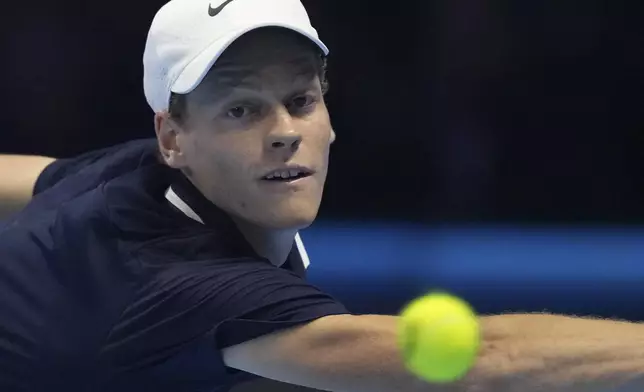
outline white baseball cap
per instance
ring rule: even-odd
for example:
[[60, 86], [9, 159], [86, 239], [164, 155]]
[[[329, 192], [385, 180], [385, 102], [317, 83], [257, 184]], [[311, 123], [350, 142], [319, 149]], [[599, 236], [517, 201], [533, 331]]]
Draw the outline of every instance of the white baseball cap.
[[144, 72], [144, 93], [149, 104], [155, 112], [167, 110], [171, 93], [186, 94], [195, 89], [226, 48], [242, 35], [252, 30], [263, 27], [283, 27], [304, 35], [312, 41], [327, 55], [329, 50], [319, 38], [317, 32], [311, 24], [308, 14], [300, 0], [171, 0], [161, 8], [153, 19], [148, 35], [143, 58]]

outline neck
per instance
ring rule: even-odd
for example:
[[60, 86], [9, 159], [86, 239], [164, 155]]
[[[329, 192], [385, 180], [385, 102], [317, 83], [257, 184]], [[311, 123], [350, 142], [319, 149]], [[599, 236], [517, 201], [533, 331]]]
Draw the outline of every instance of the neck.
[[297, 230], [293, 229], [282, 230], [268, 229], [262, 228], [250, 223], [237, 219], [233, 219], [240, 231], [256, 252], [261, 256], [267, 259], [273, 264], [280, 267], [287, 259], [291, 251]]

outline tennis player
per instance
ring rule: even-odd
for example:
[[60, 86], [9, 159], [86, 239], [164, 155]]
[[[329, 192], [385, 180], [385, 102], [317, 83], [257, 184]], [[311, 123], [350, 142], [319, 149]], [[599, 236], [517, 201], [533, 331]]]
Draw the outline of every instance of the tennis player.
[[172, 0], [159, 11], [152, 23], [143, 57], [145, 94], [153, 112], [157, 139], [136, 141], [58, 161], [47, 157], [4, 156], [0, 158], [2, 205], [18, 211], [0, 227], [0, 390], [4, 392], [47, 391], [161, 392], [219, 391], [255, 376], [331, 391], [495, 391], [639, 391], [644, 389], [644, 325], [539, 314], [482, 317], [484, 340], [478, 364], [463, 381], [444, 387], [424, 384], [404, 370], [396, 343], [397, 317], [374, 315], [353, 315], [340, 303], [304, 280], [309, 261], [297, 231], [314, 221], [322, 195], [333, 132], [324, 100], [326, 50], [299, 0]]

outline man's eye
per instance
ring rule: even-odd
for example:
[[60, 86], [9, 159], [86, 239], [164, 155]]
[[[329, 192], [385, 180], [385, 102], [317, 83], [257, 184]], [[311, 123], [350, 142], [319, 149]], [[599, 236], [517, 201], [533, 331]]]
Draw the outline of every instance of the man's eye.
[[301, 95], [295, 97], [291, 100], [291, 104], [290, 106], [296, 109], [299, 109], [306, 108], [312, 105], [315, 101], [314, 97], [310, 95]]
[[251, 114], [251, 110], [249, 107], [245, 106], [236, 106], [231, 108], [226, 112], [227, 116], [236, 119], [240, 119], [245, 117]]

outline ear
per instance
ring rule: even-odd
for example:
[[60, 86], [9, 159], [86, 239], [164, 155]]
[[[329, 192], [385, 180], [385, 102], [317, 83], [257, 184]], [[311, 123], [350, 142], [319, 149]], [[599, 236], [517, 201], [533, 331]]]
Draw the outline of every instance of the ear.
[[169, 113], [166, 111], [155, 113], [155, 130], [161, 155], [166, 164], [171, 167], [177, 169], [181, 169], [186, 166], [185, 155], [181, 148], [180, 137], [181, 131], [177, 123], [171, 119]]

